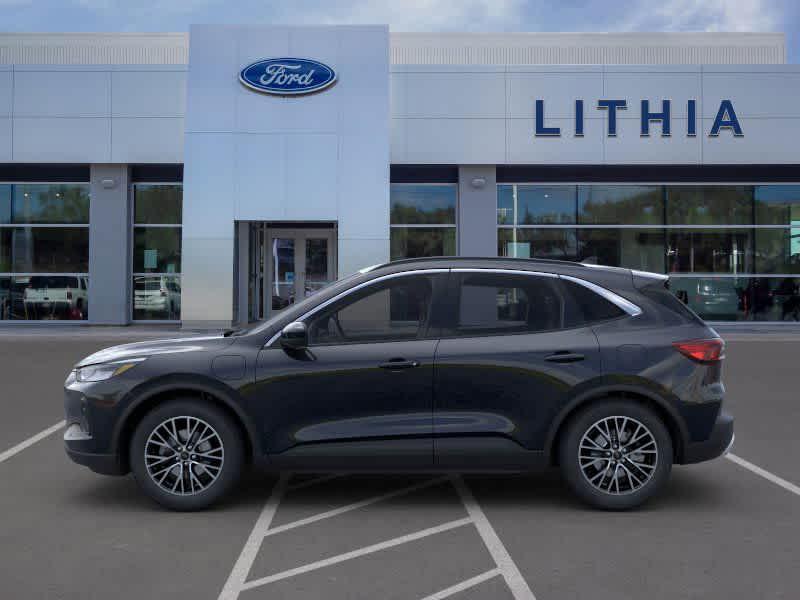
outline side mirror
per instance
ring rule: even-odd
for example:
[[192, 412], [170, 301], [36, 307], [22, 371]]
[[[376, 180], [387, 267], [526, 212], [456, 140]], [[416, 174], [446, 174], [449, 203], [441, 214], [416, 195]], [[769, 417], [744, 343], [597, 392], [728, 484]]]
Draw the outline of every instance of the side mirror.
[[283, 348], [287, 350], [302, 350], [308, 348], [308, 333], [306, 324], [298, 320], [287, 325], [282, 329], [280, 337], [280, 343]]

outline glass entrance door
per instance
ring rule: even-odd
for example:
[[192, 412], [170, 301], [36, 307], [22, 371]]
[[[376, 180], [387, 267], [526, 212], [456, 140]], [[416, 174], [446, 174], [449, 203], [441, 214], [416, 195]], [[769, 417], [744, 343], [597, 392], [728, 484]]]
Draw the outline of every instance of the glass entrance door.
[[336, 278], [336, 241], [334, 229], [286, 229], [275, 228], [267, 230], [266, 243], [264, 248], [269, 286], [264, 295], [265, 309], [266, 316], [270, 316], [302, 299], [311, 295]]

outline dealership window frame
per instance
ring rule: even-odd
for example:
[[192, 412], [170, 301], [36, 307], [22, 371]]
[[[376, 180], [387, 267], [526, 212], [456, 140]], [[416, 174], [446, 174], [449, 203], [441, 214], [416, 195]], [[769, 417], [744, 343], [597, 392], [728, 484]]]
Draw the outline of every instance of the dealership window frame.
[[[183, 218], [182, 205], [180, 223], [136, 223], [136, 188], [141, 187], [168, 186], [181, 188], [181, 205], [183, 200], [183, 181], [146, 181], [135, 181], [129, 187], [129, 229], [130, 233], [129, 240], [130, 287], [129, 316], [132, 324], [181, 324], [181, 318], [175, 319], [135, 319], [135, 282], [137, 277], [154, 277], [177, 278], [180, 284], [181, 304], [181, 315], [183, 302], [182, 268], [183, 264], [182, 230]], [[179, 248], [181, 269], [174, 273], [158, 271], [142, 272], [136, 270], [135, 259], [136, 229], [150, 228], [157, 229], [178, 229], [179, 235]]]
[[[403, 182], [390, 182], [390, 204], [389, 208], [390, 212], [390, 260], [404, 260], [406, 256], [395, 258], [391, 257], [392, 237], [393, 230], [411, 230], [416, 229], [420, 230], [431, 229], [453, 230], [453, 239], [454, 251], [452, 255], [443, 254], [440, 256], [457, 256], [459, 252], [459, 205], [460, 201], [459, 186], [458, 182], [419, 182], [403, 181]], [[453, 189], [455, 194], [454, 215], [454, 223], [396, 223], [392, 222], [392, 207], [391, 192], [394, 187], [408, 187], [447, 188]], [[441, 255], [426, 255], [433, 257]]]
[[[570, 187], [574, 189], [574, 223], [501, 224], [496, 212], [495, 221], [495, 246], [499, 257], [500, 230], [550, 230], [574, 232], [577, 241], [580, 230], [645, 230], [662, 233], [663, 268], [660, 272], [669, 276], [671, 280], [742, 280], [748, 282], [748, 289], [755, 280], [771, 280], [792, 279], [800, 282], [800, 268], [797, 273], [786, 272], [760, 273], [757, 264], [757, 231], [776, 230], [788, 232], [790, 239], [794, 229], [800, 235], [800, 219], [797, 225], [787, 224], [757, 224], [758, 216], [757, 196], [754, 192], [751, 199], [750, 220], [746, 223], [702, 224], [668, 224], [668, 189], [678, 187], [739, 188], [748, 187], [755, 188], [759, 186], [782, 187], [796, 187], [800, 192], [800, 181], [738, 181], [734, 182], [698, 180], [694, 181], [633, 181], [629, 182], [611, 181], [500, 181], [496, 183], [495, 207], [500, 210], [500, 192], [502, 187], [533, 186], [544, 188]], [[746, 231], [749, 235], [750, 270], [737, 272], [670, 272], [667, 256], [670, 241], [669, 234], [676, 231], [687, 232], [693, 230]], [[580, 205], [578, 188], [591, 186], [626, 187], [659, 187], [662, 194], [662, 210], [661, 223], [612, 224], [580, 223]], [[744, 319], [726, 320], [718, 322], [731, 323], [742, 322], [786, 325], [787, 321], [775, 320], [758, 320], [752, 315]], [[517, 193], [515, 192], [515, 214]]]
[[[0, 323], [5, 325], [14, 324], [39, 324], [49, 322], [65, 325], [80, 325], [89, 323], [88, 310], [88, 297], [90, 292], [91, 282], [90, 272], [91, 268], [90, 262], [91, 232], [90, 226], [91, 214], [91, 184], [87, 181], [67, 180], [63, 181], [55, 180], [36, 180], [32, 181], [16, 180], [5, 180], [0, 182], [0, 186], [11, 186], [11, 192], [10, 197], [13, 201], [15, 186], [80, 186], [85, 188], [88, 201], [86, 222], [76, 223], [0, 223], [0, 232], [6, 229], [85, 229], [87, 233], [87, 251], [86, 262], [87, 268], [86, 272], [20, 271], [0, 271], [0, 279], [9, 279], [39, 276], [44, 277], [72, 277], [84, 279], [87, 298], [86, 313], [83, 319], [3, 319], [0, 313]], [[9, 294], [11, 289], [9, 284]]]

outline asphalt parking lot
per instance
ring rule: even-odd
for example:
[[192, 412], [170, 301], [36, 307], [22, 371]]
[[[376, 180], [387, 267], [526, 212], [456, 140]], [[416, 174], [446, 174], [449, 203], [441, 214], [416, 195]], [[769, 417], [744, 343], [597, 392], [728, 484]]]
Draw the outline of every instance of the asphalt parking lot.
[[59, 425], [62, 418], [61, 387], [66, 372], [77, 359], [101, 347], [165, 334], [144, 329], [84, 329], [53, 334], [0, 329], [0, 387], [3, 410], [0, 425], [0, 598], [118, 599], [170, 598], [313, 599], [555, 599], [796, 598], [800, 587], [800, 488], [800, 404], [797, 400], [799, 335], [730, 335], [724, 375], [730, 409], [737, 418], [735, 456], [762, 469], [760, 473], [724, 457], [702, 465], [675, 468], [667, 493], [641, 510], [627, 513], [597, 513], [575, 502], [555, 473], [533, 476], [280, 476], [248, 475], [240, 490], [215, 510], [185, 515], [163, 511], [141, 495], [131, 477], [105, 478], [73, 464], [64, 456]]

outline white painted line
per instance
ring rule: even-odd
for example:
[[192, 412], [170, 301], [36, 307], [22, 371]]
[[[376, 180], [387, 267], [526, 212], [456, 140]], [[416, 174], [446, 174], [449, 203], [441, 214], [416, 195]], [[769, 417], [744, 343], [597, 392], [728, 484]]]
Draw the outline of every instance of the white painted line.
[[501, 574], [499, 569], [496, 568], [442, 590], [434, 594], [425, 597], [421, 600], [442, 600], [460, 592], [464, 591], [481, 583]]
[[287, 492], [299, 490], [342, 477], [347, 475], [347, 473], [335, 473], [333, 474], [317, 477], [292, 485], [288, 486]]
[[473, 520], [469, 518], [463, 518], [454, 521], [382, 542], [346, 553], [318, 561], [245, 583], [241, 588], [242, 591], [258, 587], [302, 574], [397, 546], [470, 524]]
[[269, 528], [282, 498], [285, 492], [290, 475], [282, 474], [275, 485], [269, 498], [265, 504], [219, 596], [217, 600], [236, 600], [240, 593], [259, 550], [265, 533]]
[[27, 448], [65, 427], [66, 422], [62, 420], [58, 423], [25, 440], [0, 454], [0, 464]]
[[724, 456], [729, 460], [750, 471], [775, 484], [796, 495], [800, 496], [800, 487], [774, 474], [769, 472], [758, 466], [736, 455], [730, 453]]
[[504, 578], [515, 600], [536, 600], [534, 595], [527, 583], [483, 511], [461, 476], [452, 476], [452, 481], [468, 513], [474, 522], [483, 541]]
[[377, 503], [395, 497], [409, 494], [419, 490], [441, 484], [447, 481], [447, 477], [442, 477], [413, 485], [337, 508], [270, 529], [264, 532], [264, 537], [270, 536], [322, 520], [333, 517]]

